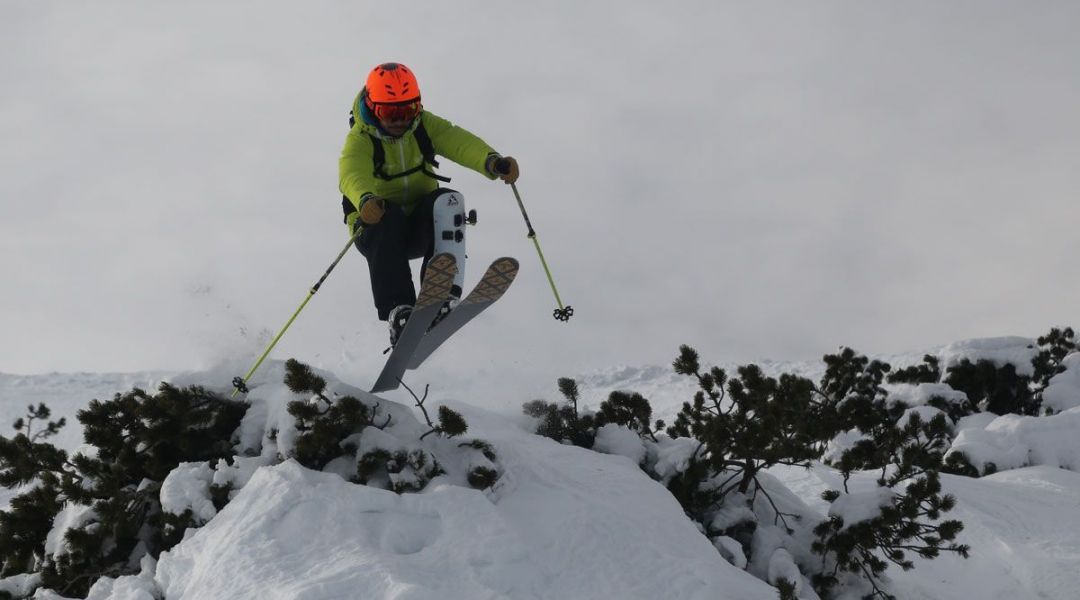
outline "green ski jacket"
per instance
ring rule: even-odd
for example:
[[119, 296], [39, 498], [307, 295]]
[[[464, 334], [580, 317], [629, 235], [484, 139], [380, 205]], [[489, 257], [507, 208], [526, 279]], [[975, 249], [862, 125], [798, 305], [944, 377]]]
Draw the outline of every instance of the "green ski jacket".
[[[485, 170], [485, 164], [489, 155], [497, 153], [486, 142], [470, 132], [424, 109], [407, 132], [398, 139], [385, 134], [375, 125], [365, 122], [360, 104], [363, 92], [354, 100], [353, 111], [355, 122], [346, 139], [339, 161], [339, 189], [355, 210], [349, 212], [347, 204], [345, 220], [352, 233], [362, 201], [369, 195], [377, 195], [402, 208], [406, 214], [411, 214], [417, 201], [439, 187], [440, 182], [422, 171], [435, 168], [425, 163], [422, 151], [414, 133], [421, 120], [436, 154], [491, 178], [496, 178]], [[385, 161], [382, 171], [392, 179], [382, 179], [375, 174], [373, 137], [383, 146]], [[424, 168], [401, 178], [392, 176], [419, 167]]]

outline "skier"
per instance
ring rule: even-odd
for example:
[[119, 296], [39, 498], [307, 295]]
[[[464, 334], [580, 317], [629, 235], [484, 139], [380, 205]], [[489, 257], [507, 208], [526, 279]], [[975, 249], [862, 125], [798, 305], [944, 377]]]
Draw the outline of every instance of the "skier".
[[373, 297], [379, 319], [389, 322], [391, 345], [395, 344], [417, 300], [409, 260], [423, 257], [421, 273], [432, 255], [444, 252], [454, 255], [458, 269], [450, 297], [438, 318], [445, 316], [461, 298], [465, 258], [464, 232], [466, 219], [462, 193], [439, 185], [450, 180], [435, 173], [437, 154], [493, 179], [498, 178], [511, 185], [520, 176], [516, 159], [500, 155], [479, 137], [424, 109], [417, 80], [412, 70], [399, 63], [383, 63], [372, 69], [352, 108], [351, 126], [339, 162], [339, 186], [343, 196], [343, 208], [350, 235], [362, 228], [354, 244], [368, 262]]

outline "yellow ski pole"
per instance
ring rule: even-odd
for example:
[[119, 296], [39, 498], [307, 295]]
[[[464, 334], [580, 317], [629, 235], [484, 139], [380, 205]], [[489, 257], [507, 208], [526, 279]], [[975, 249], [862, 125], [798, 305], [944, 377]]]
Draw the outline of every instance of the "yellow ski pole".
[[[573, 316], [575, 310], [570, 306], [564, 306], [560, 297], [551, 273], [542, 251], [535, 231], [528, 216], [519, 192], [516, 187], [516, 183], [510, 184], [528, 229], [528, 238], [532, 239], [554, 295], [559, 307], [552, 312], [555, 319], [566, 322]], [[504, 174], [509, 171], [509, 165], [505, 159], [498, 159], [495, 164], [496, 170]]]
[[358, 227], [347, 243], [333, 262], [311, 289], [306, 297], [297, 309], [274, 338], [266, 349], [244, 377], [235, 377], [232, 382], [235, 389], [230, 397], [235, 398], [238, 393], [245, 393], [249, 391], [246, 384], [304, 308], [346, 253], [362, 230], [362, 227]]

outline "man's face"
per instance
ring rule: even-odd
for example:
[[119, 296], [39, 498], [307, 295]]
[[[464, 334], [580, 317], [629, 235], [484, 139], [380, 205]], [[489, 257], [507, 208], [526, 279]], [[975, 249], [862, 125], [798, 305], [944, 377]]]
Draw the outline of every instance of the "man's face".
[[419, 99], [411, 101], [392, 104], [372, 104], [372, 109], [383, 130], [392, 136], [399, 137], [405, 133], [422, 109]]
[[398, 121], [393, 121], [379, 120], [382, 127], [386, 132], [395, 137], [400, 137], [405, 134], [412, 122], [411, 118], [410, 120]]

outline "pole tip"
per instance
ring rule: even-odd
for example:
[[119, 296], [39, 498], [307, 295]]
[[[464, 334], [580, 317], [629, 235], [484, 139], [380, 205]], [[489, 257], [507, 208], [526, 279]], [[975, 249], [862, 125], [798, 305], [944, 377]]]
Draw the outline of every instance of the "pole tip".
[[553, 315], [555, 319], [564, 322], [568, 322], [574, 313], [574, 309], [570, 306], [567, 306], [563, 308], [555, 309]]

